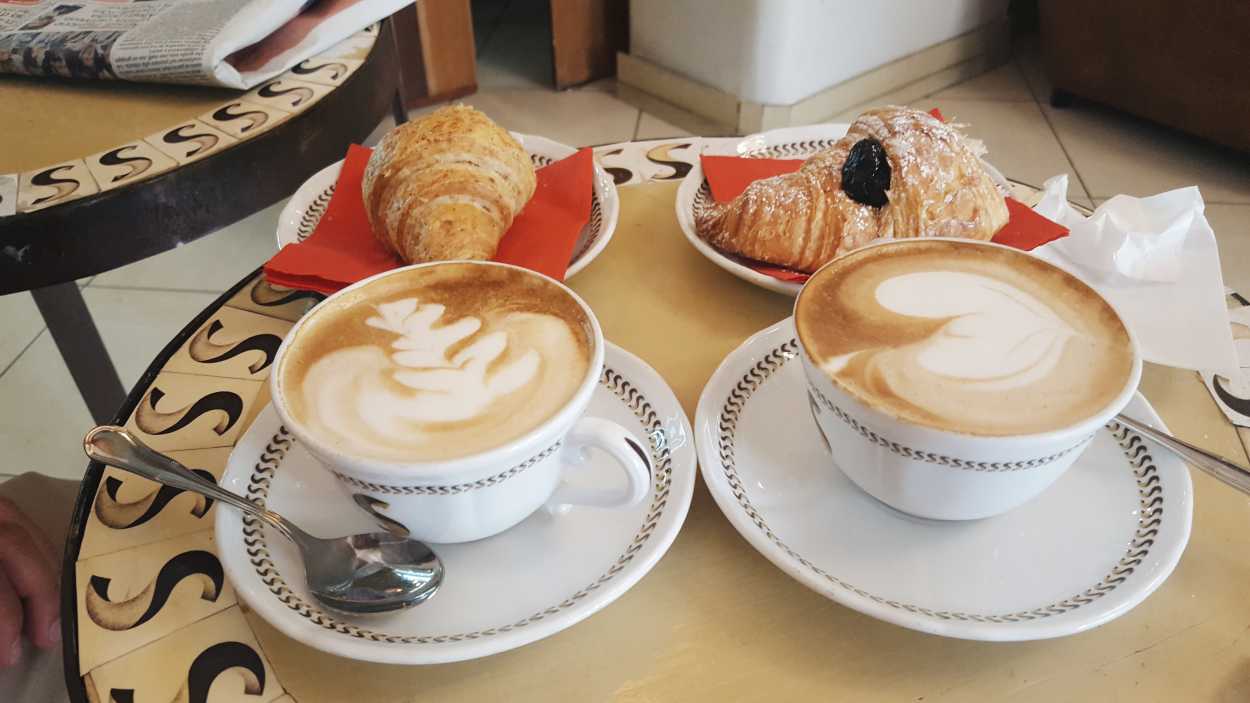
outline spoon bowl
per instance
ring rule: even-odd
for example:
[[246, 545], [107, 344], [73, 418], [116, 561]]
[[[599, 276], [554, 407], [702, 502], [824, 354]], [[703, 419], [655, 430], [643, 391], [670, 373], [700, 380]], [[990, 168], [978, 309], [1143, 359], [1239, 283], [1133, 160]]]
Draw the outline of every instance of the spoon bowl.
[[329, 608], [348, 613], [381, 613], [412, 607], [430, 598], [440, 587], [444, 574], [443, 563], [425, 543], [394, 532], [373, 532], [329, 539], [313, 537], [285, 518], [199, 476], [175, 460], [149, 447], [127, 430], [117, 426], [100, 426], [89, 431], [84, 440], [84, 450], [90, 458], [175, 488], [190, 491], [232, 506], [264, 521], [293, 542], [300, 551], [309, 590], [316, 599]]

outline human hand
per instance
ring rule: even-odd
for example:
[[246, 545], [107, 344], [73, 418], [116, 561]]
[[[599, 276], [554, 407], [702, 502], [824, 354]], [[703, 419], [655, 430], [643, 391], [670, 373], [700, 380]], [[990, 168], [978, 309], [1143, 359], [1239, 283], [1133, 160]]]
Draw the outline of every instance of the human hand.
[[59, 594], [58, 564], [52, 545], [32, 521], [10, 500], [0, 496], [0, 669], [16, 665], [20, 657], [23, 633], [39, 648], [55, 647], [60, 641]]

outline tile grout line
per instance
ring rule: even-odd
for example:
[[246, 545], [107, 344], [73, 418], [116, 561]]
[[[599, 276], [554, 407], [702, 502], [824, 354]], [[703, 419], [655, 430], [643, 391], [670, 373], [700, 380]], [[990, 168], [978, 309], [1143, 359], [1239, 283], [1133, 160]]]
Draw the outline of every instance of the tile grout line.
[[1060, 147], [1065, 157], [1071, 166], [1072, 170], [1084, 193], [1086, 198], [1092, 201], [1093, 197], [1092, 192], [1087, 185], [1076, 164], [1046, 111], [1039, 102], [1035, 98], [1034, 103], [1048, 126]]
[[636, 108], [637, 112], [634, 129], [632, 134], [631, 141], [638, 141], [638, 134], [640, 130], [641, 121], [643, 112], [641, 108]]
[[39, 331], [18, 353], [3, 369], [0, 369], [0, 378], [2, 378], [33, 345], [43, 333], [47, 331], [47, 327], [43, 326]]
[[1033, 97], [1034, 102], [1040, 104], [1041, 99], [1038, 94], [1024, 69], [1019, 54], [1013, 53], [1012, 62], [1016, 67], [1019, 74], [1024, 80], [1024, 84], [1029, 92]]
[[1018, 75], [1023, 81], [1026, 88], [1033, 99], [1034, 104], [1038, 109], [1068, 162], [1087, 199], [1096, 206], [1092, 192], [1085, 182], [1061, 137], [1043, 106], [1042, 102], [1025, 72], [1018, 55], [1013, 52], [1011, 63], [1015, 66]]

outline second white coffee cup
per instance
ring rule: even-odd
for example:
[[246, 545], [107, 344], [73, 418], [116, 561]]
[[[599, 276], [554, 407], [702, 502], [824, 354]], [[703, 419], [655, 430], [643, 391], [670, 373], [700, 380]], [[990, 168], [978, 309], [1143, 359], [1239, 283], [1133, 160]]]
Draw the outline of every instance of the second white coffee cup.
[[[634, 435], [614, 422], [585, 415], [603, 368], [604, 342], [600, 325], [587, 304], [567, 287], [536, 272], [493, 262], [439, 262], [395, 269], [359, 282], [331, 296], [292, 327], [278, 351], [270, 378], [273, 405], [287, 428], [306, 449], [344, 484], [358, 505], [385, 520], [400, 522], [414, 538], [437, 543], [457, 543], [485, 538], [508, 529], [546, 505], [555, 514], [570, 504], [615, 507], [637, 504], [647, 495], [652, 480], [648, 453]], [[571, 398], [536, 428], [511, 441], [482, 452], [439, 461], [406, 461], [382, 460], [341, 450], [292, 416], [282, 367], [291, 348], [302, 343], [301, 329], [336, 300], [382, 279], [420, 268], [451, 266], [504, 267], [547, 281], [581, 308], [589, 325], [590, 364]], [[592, 448], [605, 452], [624, 473], [623, 487], [589, 488], [561, 482], [566, 473], [578, 471]]]

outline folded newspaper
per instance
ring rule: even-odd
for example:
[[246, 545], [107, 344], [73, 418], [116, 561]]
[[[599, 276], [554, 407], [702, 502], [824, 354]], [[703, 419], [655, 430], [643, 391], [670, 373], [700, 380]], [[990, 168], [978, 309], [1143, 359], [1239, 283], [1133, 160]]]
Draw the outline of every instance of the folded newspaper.
[[87, 79], [117, 79], [133, 81], [213, 85], [246, 89], [280, 73], [413, 2], [405, 0], [0, 0], [0, 73]]

